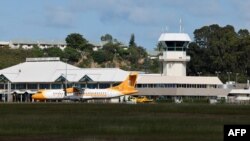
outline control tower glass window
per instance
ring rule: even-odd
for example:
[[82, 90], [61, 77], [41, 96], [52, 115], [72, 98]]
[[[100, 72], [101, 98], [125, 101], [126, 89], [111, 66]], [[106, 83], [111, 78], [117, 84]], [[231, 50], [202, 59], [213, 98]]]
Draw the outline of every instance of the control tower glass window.
[[184, 43], [186, 42], [182, 41], [178, 41], [180, 42], [176, 42], [176, 47], [184, 47]]
[[166, 50], [169, 51], [186, 51], [186, 49], [187, 43], [184, 41], [165, 41], [166, 46], [167, 46]]
[[169, 41], [165, 42], [168, 48], [169, 48], [172, 47], [170, 48], [175, 47], [175, 42], [173, 41]]

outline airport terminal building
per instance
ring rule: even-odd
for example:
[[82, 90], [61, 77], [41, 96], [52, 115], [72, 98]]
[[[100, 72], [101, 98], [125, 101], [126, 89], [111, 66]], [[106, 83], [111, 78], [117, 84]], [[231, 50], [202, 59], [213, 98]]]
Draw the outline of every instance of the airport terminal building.
[[90, 88], [94, 89], [101, 88], [107, 88], [120, 82], [124, 80], [128, 76], [129, 72], [122, 70], [118, 68], [92, 68], [82, 69], [60, 61], [60, 58], [55, 57], [53, 58], [27, 58], [26, 62], [1, 70], [0, 71], [0, 96], [3, 101], [31, 101], [31, 95], [35, 93], [40, 89], [62, 89], [66, 81], [68, 87], [75, 86], [81, 88]]
[[[90, 89], [106, 88], [117, 85], [127, 77], [130, 72], [125, 71], [118, 68], [79, 68], [63, 62], [58, 58], [27, 58], [26, 62], [1, 70], [0, 71], [0, 100], [4, 102], [9, 101], [28, 102], [32, 101], [31, 95], [35, 93], [40, 89], [62, 89], [66, 81], [68, 87], [73, 86], [81, 88], [92, 88]], [[163, 96], [170, 98], [181, 97], [208, 97], [212, 98], [221, 97], [226, 97], [229, 90], [223, 88], [222, 82], [216, 77], [205, 77], [183, 76], [165, 76], [161, 74], [139, 74], [136, 87], [140, 91], [134, 96], [148, 96], [152, 98]]]
[[[0, 101], [15, 101], [26, 102], [31, 101], [31, 95], [35, 93], [40, 89], [62, 89], [64, 84], [66, 83], [68, 87], [73, 86], [81, 88], [92, 88], [90, 89], [107, 88], [116, 85], [125, 80], [130, 72], [122, 70], [118, 68], [79, 68], [63, 62], [57, 57], [51, 58], [27, 58], [26, 62], [7, 68], [0, 70]], [[159, 58], [163, 65], [163, 74], [139, 74], [136, 87], [140, 91], [133, 96], [147, 96], [156, 99], [159, 97], [163, 97], [171, 99], [188, 98], [210, 98], [208, 99], [226, 98], [231, 89], [225, 88], [222, 82], [215, 76], [186, 76], [186, 64], [191, 58], [186, 55], [186, 50], [191, 39], [186, 33], [164, 33], [160, 36], [159, 41], [164, 47], [162, 54]]]

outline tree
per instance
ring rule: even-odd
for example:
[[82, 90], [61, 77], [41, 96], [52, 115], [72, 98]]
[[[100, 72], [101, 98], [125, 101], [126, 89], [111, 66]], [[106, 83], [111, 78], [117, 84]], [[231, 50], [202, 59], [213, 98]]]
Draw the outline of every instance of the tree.
[[239, 36], [245, 38], [243, 37], [248, 37], [249, 35], [249, 31], [246, 29], [240, 29], [238, 32], [238, 34]]
[[31, 49], [32, 55], [34, 57], [43, 57], [44, 55], [44, 51], [41, 49], [36, 45]]
[[158, 60], [160, 59], [154, 59], [152, 60], [147, 60], [150, 62], [145, 61], [145, 63], [149, 63], [150, 64], [146, 64], [148, 68], [149, 73], [161, 73], [161, 68], [162, 70], [160, 63], [162, 63]]
[[147, 58], [148, 57], [148, 53], [147, 53], [146, 49], [140, 46], [139, 47], [138, 45], [137, 50], [139, 54], [140, 58]]
[[206, 64], [204, 64], [204, 60], [202, 58], [202, 54], [203, 56], [205, 52], [205, 48], [203, 48], [199, 47], [196, 43], [190, 43], [188, 50], [187, 49], [187, 54], [190, 55], [191, 59], [190, 62], [187, 63], [187, 71], [188, 75], [196, 75], [197, 72], [202, 72], [206, 71], [206, 67], [205, 69]]
[[64, 58], [67, 58], [69, 62], [78, 62], [78, 61], [80, 57], [80, 53], [75, 49], [70, 47], [66, 47], [64, 50]]
[[107, 54], [108, 53], [103, 50], [99, 50], [95, 52], [93, 52], [92, 56], [95, 62], [97, 62], [99, 64], [106, 63], [104, 62], [109, 61], [113, 58]]
[[114, 54], [116, 53], [119, 47], [119, 45], [118, 44], [108, 43], [103, 46], [103, 50], [108, 52]]
[[67, 46], [78, 50], [84, 50], [86, 45], [88, 44], [88, 41], [84, 38], [83, 37], [81, 34], [77, 33], [72, 33], [68, 35], [65, 40], [66, 40]]
[[113, 42], [113, 38], [112, 35], [108, 34], [103, 35], [105, 36], [101, 36], [101, 41]]
[[47, 54], [47, 56], [52, 57], [58, 57], [63, 58], [63, 54], [64, 55], [62, 50], [60, 48], [56, 47], [52, 47], [50, 48], [44, 49], [44, 50]]
[[226, 72], [229, 71], [235, 73], [239, 73], [241, 77], [240, 81], [245, 81], [242, 77], [244, 73], [244, 76], [249, 68], [249, 62], [250, 38], [248, 30], [244, 29], [239, 30], [236, 34], [234, 27], [230, 25], [227, 25], [221, 28], [219, 25], [213, 24], [215, 25], [205, 26], [199, 29], [196, 29], [194, 33], [195, 41], [189, 45], [189, 50], [188, 48], [187, 53], [191, 56], [191, 60], [188, 64], [188, 74], [193, 74], [195, 75], [198, 71], [202, 71], [204, 75], [211, 75], [209, 74], [215, 75], [216, 70], [221, 72], [220, 77], [223, 81], [227, 81], [227, 76]]
[[89, 53], [92, 53], [94, 46], [93, 44], [88, 43], [84, 46], [84, 50], [83, 48], [82, 50]]
[[129, 47], [136, 47], [137, 46], [135, 42], [135, 35], [133, 34], [132, 33], [130, 39], [129, 43]]
[[138, 59], [139, 59], [139, 55], [136, 49], [137, 48], [130, 48], [128, 49], [129, 53], [129, 58], [128, 58], [130, 62], [137, 63]]
[[156, 51], [160, 51], [161, 52], [165, 49], [162, 43], [160, 42], [159, 42], [154, 50]]

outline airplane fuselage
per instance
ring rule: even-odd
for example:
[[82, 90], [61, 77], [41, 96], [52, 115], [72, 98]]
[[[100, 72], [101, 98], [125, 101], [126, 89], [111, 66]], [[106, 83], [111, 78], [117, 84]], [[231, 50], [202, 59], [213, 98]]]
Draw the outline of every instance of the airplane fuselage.
[[36, 96], [38, 97], [34, 97], [35, 99], [40, 100], [44, 100], [48, 99], [55, 100], [60, 100], [67, 99], [72, 100], [89, 99], [106, 98], [118, 97], [122, 95], [123, 94], [119, 91], [110, 89], [83, 89], [82, 94], [81, 92], [71, 93], [67, 93], [67, 96], [65, 96], [65, 94], [64, 90], [60, 89], [56, 89], [54, 90], [40, 90], [38, 93], [40, 94]]
[[94, 98], [108, 98], [117, 97], [122, 95], [122, 93], [118, 91], [110, 89], [85, 89], [83, 94], [82, 94], [81, 98], [86, 99], [91, 98], [89, 99]]

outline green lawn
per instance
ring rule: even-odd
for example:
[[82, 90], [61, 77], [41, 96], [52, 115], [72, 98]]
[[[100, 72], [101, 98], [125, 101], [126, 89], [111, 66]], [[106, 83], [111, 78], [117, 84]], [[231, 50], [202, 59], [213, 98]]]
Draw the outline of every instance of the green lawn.
[[135, 105], [123, 104], [68, 104], [59, 103], [57, 104], [49, 103], [35, 103], [33, 104], [0, 104], [0, 140], [74, 140], [99, 141], [114, 141], [118, 140], [125, 141], [165, 141], [167, 140], [182, 141], [190, 140], [195, 141], [210, 141], [223, 140], [223, 124], [250, 124], [250, 105], [218, 105], [196, 104], [139, 104]]

